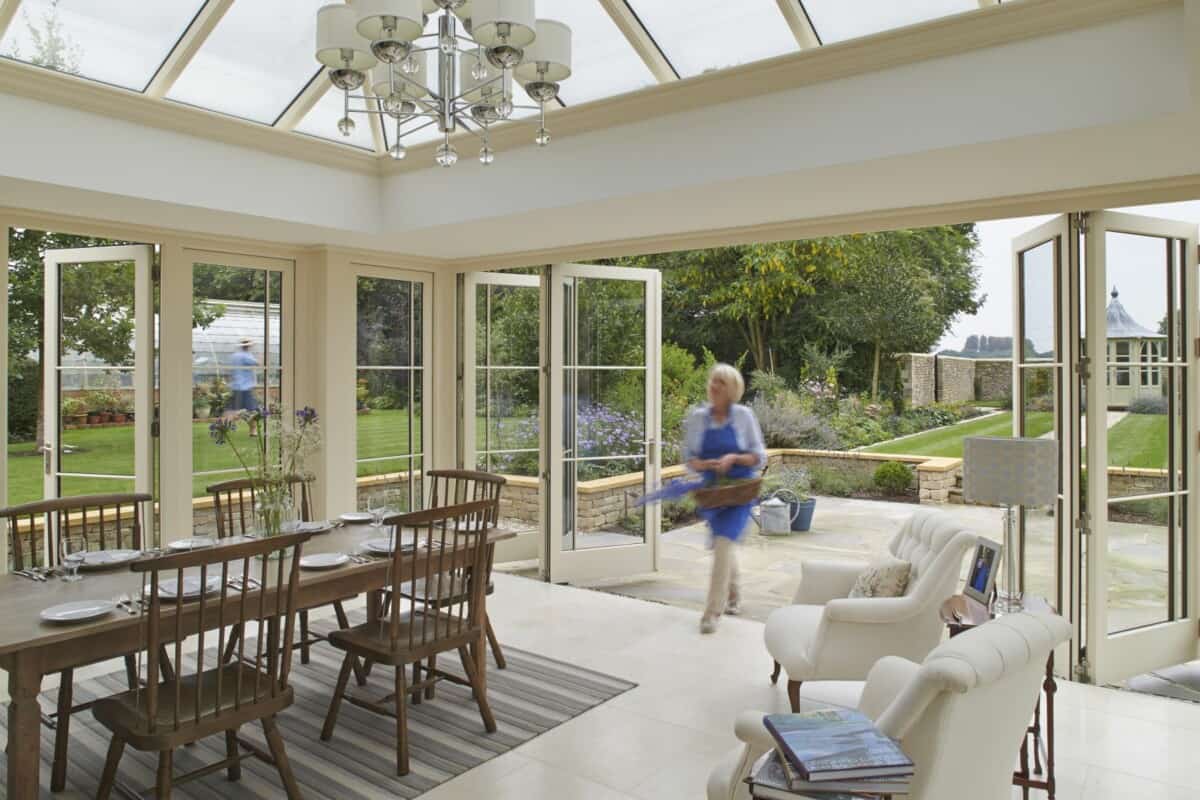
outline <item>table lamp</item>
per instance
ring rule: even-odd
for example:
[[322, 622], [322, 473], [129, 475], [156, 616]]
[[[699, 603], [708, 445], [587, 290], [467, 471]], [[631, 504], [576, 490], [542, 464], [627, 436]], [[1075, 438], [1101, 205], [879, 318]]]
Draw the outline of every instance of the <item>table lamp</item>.
[[963, 494], [967, 502], [1004, 506], [1004, 546], [1005, 578], [1004, 585], [998, 592], [996, 611], [1000, 613], [1013, 613], [1022, 610], [1023, 605], [1017, 577], [1016, 526], [1015, 506], [1043, 506], [1055, 503], [1058, 495], [1059, 449], [1055, 439], [1029, 438], [969, 437], [964, 440], [963, 473]]

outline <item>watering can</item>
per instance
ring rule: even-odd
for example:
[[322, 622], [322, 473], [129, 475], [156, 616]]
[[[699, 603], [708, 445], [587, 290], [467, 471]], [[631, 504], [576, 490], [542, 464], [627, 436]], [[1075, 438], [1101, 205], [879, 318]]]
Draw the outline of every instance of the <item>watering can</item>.
[[792, 509], [792, 504], [775, 495], [760, 503], [760, 524], [763, 534], [770, 535], [785, 535], [791, 533], [791, 525], [796, 515]]

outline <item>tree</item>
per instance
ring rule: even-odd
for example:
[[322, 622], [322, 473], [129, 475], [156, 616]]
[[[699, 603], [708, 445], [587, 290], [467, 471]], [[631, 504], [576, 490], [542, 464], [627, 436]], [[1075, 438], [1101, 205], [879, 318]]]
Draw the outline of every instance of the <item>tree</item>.
[[978, 243], [972, 226], [945, 226], [937, 228], [899, 231], [850, 237], [846, 245], [847, 260], [823, 299], [822, 316], [826, 328], [842, 341], [864, 345], [870, 350], [871, 398], [878, 400], [881, 368], [884, 357], [900, 352], [929, 350], [946, 333], [959, 313], [975, 313], [985, 298], [975, 296], [979, 273], [972, 260]]

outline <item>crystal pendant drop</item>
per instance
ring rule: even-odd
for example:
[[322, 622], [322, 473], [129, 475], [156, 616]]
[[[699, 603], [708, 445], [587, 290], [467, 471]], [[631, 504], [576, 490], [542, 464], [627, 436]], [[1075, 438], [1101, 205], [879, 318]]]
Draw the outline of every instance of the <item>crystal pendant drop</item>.
[[439, 49], [444, 54], [450, 55], [454, 54], [457, 48], [457, 43], [454, 37], [448, 36], [439, 38]]
[[418, 71], [419, 66], [416, 60], [411, 56], [400, 63], [400, 67], [403, 73], [410, 75], [414, 74]]
[[440, 145], [437, 149], [435, 155], [435, 159], [438, 164], [443, 167], [451, 167], [458, 161], [458, 154], [454, 146], [447, 142]]
[[383, 103], [383, 110], [390, 115], [397, 115], [402, 112], [404, 104], [404, 96], [398, 92], [394, 92], [385, 97]]
[[550, 143], [551, 139], [550, 134], [546, 128], [543, 127], [538, 130], [535, 140], [536, 144], [540, 147], [545, 147]]
[[348, 115], [338, 121], [338, 130], [343, 136], [348, 137], [354, 133], [357, 124]]
[[511, 99], [507, 97], [505, 97], [497, 104], [496, 111], [500, 118], [507, 119], [511, 116], [514, 110], [514, 105]]
[[388, 151], [391, 158], [395, 160], [403, 160], [407, 154], [407, 148], [402, 143], [397, 142]]
[[492, 164], [494, 161], [494, 151], [488, 145], [484, 145], [479, 152], [479, 159], [482, 164], [486, 166]]

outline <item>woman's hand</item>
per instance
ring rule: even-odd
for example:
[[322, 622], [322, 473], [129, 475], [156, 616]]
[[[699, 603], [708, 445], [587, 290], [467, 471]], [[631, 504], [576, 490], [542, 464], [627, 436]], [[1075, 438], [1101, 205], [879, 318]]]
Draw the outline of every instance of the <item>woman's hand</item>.
[[716, 460], [714, 468], [717, 473], [723, 475], [727, 474], [732, 468], [740, 463], [740, 454], [729, 453]]

